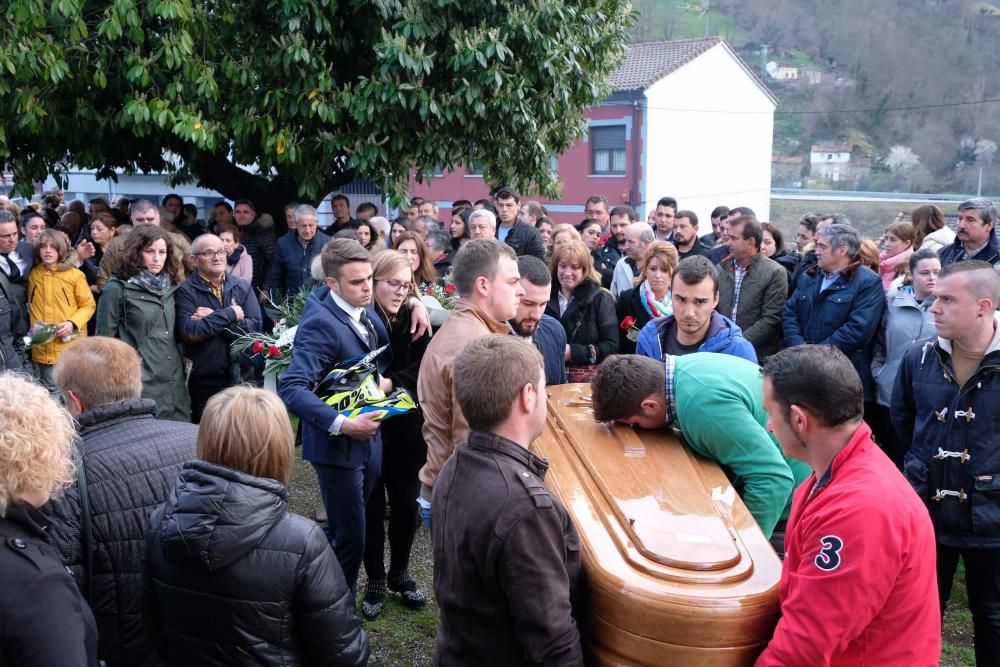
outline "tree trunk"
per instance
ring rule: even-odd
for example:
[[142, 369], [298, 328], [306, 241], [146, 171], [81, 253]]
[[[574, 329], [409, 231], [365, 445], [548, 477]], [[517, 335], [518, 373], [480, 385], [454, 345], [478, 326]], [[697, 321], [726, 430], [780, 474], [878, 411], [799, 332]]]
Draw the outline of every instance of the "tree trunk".
[[231, 200], [248, 199], [253, 202], [258, 215], [265, 212], [271, 215], [275, 224], [275, 232], [278, 237], [287, 231], [284, 213], [284, 206], [291, 202], [306, 203], [315, 206], [328, 194], [338, 187], [350, 181], [354, 175], [349, 173], [335, 174], [329, 179], [323, 195], [317, 200], [302, 199], [298, 192], [298, 183], [293, 179], [279, 175], [271, 180], [251, 173], [234, 164], [226, 156], [205, 153], [198, 155], [193, 164], [199, 186], [215, 190]]

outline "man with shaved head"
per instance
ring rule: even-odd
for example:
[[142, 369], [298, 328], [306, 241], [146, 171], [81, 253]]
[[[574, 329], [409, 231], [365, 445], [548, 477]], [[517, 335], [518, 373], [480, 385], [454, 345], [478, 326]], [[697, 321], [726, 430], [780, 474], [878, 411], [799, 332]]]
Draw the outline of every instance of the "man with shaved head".
[[935, 303], [931, 306], [937, 337], [913, 343], [903, 358], [892, 396], [892, 418], [905, 454], [904, 474], [928, 508], [936, 532], [938, 589], [942, 614], [949, 598], [954, 574], [960, 558], [964, 561], [969, 605], [973, 619], [976, 662], [981, 665], [1000, 665], [1000, 430], [997, 416], [1000, 412], [1000, 325], [1000, 276], [987, 261], [967, 260], [945, 266], [934, 289]]

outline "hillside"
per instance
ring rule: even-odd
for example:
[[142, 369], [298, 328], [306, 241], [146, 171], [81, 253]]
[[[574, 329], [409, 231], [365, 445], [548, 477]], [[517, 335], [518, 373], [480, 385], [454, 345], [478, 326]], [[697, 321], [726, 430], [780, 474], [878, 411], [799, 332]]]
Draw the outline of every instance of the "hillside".
[[[821, 83], [766, 79], [782, 103], [776, 115], [775, 153], [791, 156], [807, 155], [811, 144], [835, 142], [853, 145], [856, 157], [870, 157], [871, 172], [859, 186], [875, 189], [911, 189], [915, 191], [975, 191], [981, 166], [984, 192], [1000, 192], [1000, 169], [996, 165], [996, 144], [1000, 144], [1000, 101], [980, 103], [1000, 96], [1000, 10], [994, 4], [964, 0], [883, 0], [873, 3], [820, 0], [706, 0], [702, 2], [676, 2], [669, 0], [632, 0], [639, 17], [632, 36], [635, 41], [721, 35], [759, 72], [768, 64], [810, 69]], [[908, 146], [919, 160], [900, 164], [887, 159], [893, 146]]]

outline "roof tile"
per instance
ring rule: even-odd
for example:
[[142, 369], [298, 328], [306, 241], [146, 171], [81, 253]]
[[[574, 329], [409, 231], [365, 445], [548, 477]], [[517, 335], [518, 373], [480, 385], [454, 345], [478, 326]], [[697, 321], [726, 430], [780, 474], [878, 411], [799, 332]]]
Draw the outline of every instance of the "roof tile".
[[612, 89], [617, 91], [634, 90], [643, 90], [722, 41], [718, 36], [709, 38], [663, 41], [629, 44], [626, 48], [625, 58], [619, 68], [611, 77], [610, 82]]

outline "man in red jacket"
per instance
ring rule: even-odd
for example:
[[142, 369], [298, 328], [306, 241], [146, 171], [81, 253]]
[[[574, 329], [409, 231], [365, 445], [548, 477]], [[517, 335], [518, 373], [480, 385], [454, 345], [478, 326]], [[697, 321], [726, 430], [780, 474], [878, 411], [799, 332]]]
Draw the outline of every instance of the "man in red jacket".
[[863, 421], [863, 393], [861, 382], [846, 355], [829, 345], [800, 345], [773, 355], [764, 368], [764, 406], [769, 416], [767, 425], [787, 456], [807, 462], [815, 472], [795, 490], [786, 535], [786, 551], [779, 591], [781, 616], [772, 639], [756, 663], [757, 667], [774, 665], [916, 667], [937, 665], [941, 646], [941, 625], [936, 586], [934, 533], [926, 508], [885, 454], [871, 441], [871, 430]]

